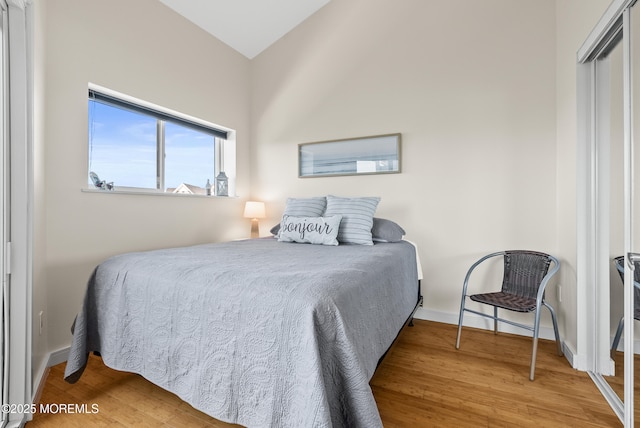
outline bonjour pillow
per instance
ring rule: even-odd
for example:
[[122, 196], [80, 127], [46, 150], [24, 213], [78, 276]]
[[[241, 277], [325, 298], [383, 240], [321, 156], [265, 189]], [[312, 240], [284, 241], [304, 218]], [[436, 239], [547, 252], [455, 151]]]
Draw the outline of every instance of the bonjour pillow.
[[396, 223], [390, 220], [381, 218], [377, 218], [373, 217], [372, 236], [372, 240], [375, 242], [396, 242], [401, 241], [406, 232], [403, 228]]
[[[326, 207], [326, 198], [324, 197], [296, 198], [287, 198], [285, 209], [283, 213], [283, 217], [286, 215], [302, 217], [319, 217], [323, 215]], [[277, 236], [280, 228], [280, 224], [276, 224], [270, 231], [273, 235]]]
[[278, 237], [278, 241], [283, 242], [291, 242], [306, 243], [326, 245], [338, 245], [337, 237], [342, 216], [338, 215], [322, 217], [303, 217], [284, 215], [280, 225], [280, 229]]
[[380, 199], [379, 197], [371, 197], [345, 198], [330, 195], [326, 196], [327, 206], [324, 216], [342, 215], [337, 239], [341, 243], [345, 243], [367, 245], [373, 245], [372, 235], [373, 217]]

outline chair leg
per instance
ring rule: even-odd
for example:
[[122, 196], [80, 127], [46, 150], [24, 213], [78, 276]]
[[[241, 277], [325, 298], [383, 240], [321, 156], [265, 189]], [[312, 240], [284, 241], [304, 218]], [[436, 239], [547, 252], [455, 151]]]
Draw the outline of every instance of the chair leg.
[[612, 354], [617, 350], [618, 346], [624, 327], [624, 317], [621, 317], [616, 332], [611, 348], [611, 352]]
[[459, 316], [458, 328], [456, 342], [456, 349], [459, 349], [460, 345], [460, 340], [462, 327], [464, 310], [465, 302], [465, 297], [463, 293], [461, 304]]
[[530, 365], [530, 378], [529, 376], [530, 381], [534, 381], [535, 365], [537, 350], [538, 338], [534, 336], [533, 342], [533, 346], [532, 357]]
[[556, 314], [555, 311], [552, 306], [551, 306], [545, 302], [542, 303], [549, 309], [549, 310], [551, 314], [554, 331], [555, 336], [556, 340], [558, 355], [561, 356], [563, 355], [562, 345], [560, 337], [559, 332]]
[[497, 321], [498, 315], [498, 307], [496, 306], [494, 306], [494, 334], [497, 334], [498, 332], [498, 319]]
[[535, 317], [533, 337], [533, 345], [531, 361], [530, 368], [530, 378], [529, 376], [530, 382], [534, 380], [535, 365], [536, 361], [539, 331], [540, 311], [540, 307], [537, 307], [535, 313]]

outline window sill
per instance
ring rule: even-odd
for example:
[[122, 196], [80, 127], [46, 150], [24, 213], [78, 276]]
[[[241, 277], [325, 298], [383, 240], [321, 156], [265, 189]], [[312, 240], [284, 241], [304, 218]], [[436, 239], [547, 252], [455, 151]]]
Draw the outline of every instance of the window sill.
[[152, 196], [170, 197], [185, 198], [226, 199], [230, 199], [237, 198], [237, 196], [224, 196], [192, 194], [180, 193], [152, 192], [141, 191], [135, 190], [103, 190], [92, 188], [81, 188], [81, 192], [88, 193], [131, 195]]

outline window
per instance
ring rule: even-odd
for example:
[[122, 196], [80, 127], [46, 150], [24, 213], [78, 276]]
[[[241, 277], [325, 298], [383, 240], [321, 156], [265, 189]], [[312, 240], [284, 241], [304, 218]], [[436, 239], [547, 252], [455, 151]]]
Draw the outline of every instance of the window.
[[[107, 190], [128, 190], [152, 192], [202, 194], [215, 194], [216, 176], [224, 171], [228, 177], [230, 172], [224, 169], [225, 159], [229, 165], [229, 153], [223, 161], [224, 147], [228, 142], [230, 132], [214, 125], [137, 100], [107, 90], [90, 87], [88, 99], [89, 149], [88, 169], [90, 186]], [[229, 191], [218, 193], [227, 196]]]

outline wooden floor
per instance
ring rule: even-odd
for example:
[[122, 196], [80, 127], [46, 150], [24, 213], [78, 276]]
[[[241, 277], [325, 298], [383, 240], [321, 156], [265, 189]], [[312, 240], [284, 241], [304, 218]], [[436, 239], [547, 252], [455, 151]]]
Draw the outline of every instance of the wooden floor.
[[[460, 350], [454, 349], [456, 326], [416, 320], [415, 327], [406, 328], [375, 374], [371, 384], [385, 427], [618, 427], [622, 426], [586, 373], [573, 370], [564, 357], [557, 356], [554, 342], [540, 341], [535, 382], [528, 381], [531, 339], [523, 337], [464, 328]], [[159, 388], [137, 375], [114, 371], [104, 366], [99, 358], [93, 357], [78, 384], [70, 385], [63, 381], [64, 364], [52, 367], [40, 400], [41, 404], [87, 404], [88, 411], [96, 404], [98, 412], [93, 414], [37, 413], [26, 428], [49, 427], [229, 427], [234, 426], [217, 421], [196, 410], [172, 394]]]

